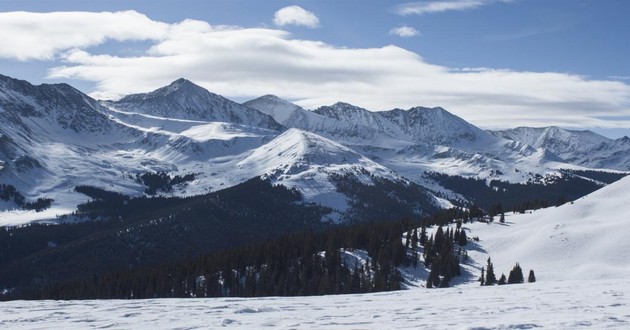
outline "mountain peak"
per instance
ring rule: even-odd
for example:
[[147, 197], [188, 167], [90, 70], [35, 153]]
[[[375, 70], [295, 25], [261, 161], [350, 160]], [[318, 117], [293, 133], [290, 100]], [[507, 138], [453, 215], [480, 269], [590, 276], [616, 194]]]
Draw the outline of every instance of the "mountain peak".
[[278, 123], [283, 123], [298, 111], [305, 111], [299, 106], [281, 98], [275, 95], [268, 94], [243, 103], [244, 106], [257, 110], [274, 118]]
[[120, 100], [121, 103], [128, 102], [133, 102], [152, 99], [157, 99], [167, 97], [174, 95], [184, 94], [188, 97], [198, 95], [213, 94], [202, 87], [184, 78], [179, 78], [168, 85], [157, 89], [151, 92], [127, 95]]
[[[289, 102], [275, 95], [271, 94], [266, 94], [256, 99], [258, 99], [272, 101], [285, 102]], [[254, 100], [256, 100], [255, 98]]]
[[339, 120], [349, 119], [356, 116], [357, 114], [370, 115], [373, 113], [368, 110], [348, 103], [342, 102], [338, 102], [330, 106], [323, 106], [313, 111], [314, 112], [327, 117], [332, 118]]
[[167, 118], [190, 120], [227, 122], [275, 130], [280, 130], [284, 128], [271, 117], [251, 108], [232, 101], [220, 95], [212, 93], [205, 89], [184, 78], [180, 78], [174, 81], [169, 85], [144, 94], [135, 94], [127, 96], [116, 102], [110, 102], [113, 106], [123, 110]]

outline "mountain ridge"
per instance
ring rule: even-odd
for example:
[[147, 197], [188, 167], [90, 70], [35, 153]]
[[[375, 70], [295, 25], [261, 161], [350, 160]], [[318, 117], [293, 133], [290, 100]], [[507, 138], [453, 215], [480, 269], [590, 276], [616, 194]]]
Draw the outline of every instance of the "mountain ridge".
[[[5, 119], [0, 125], [0, 181], [16, 186], [27, 198], [54, 197], [56, 205], [66, 213], [86, 198], [72, 192], [73, 187], [82, 184], [105, 187], [116, 192], [136, 196], [144, 194], [144, 187], [133, 178], [144, 173], [162, 172], [182, 176], [197, 172], [194, 181], [176, 187], [166, 195], [179, 196], [198, 195], [235, 185], [257, 176], [273, 178], [276, 182], [303, 191], [307, 201], [337, 208], [341, 214], [347, 207], [348, 196], [339, 195], [339, 182], [330, 181], [334, 171], [350, 175], [357, 184], [376, 184], [366, 176], [390, 180], [403, 189], [411, 183], [456, 199], [460, 196], [424, 175], [434, 172], [457, 176], [525, 183], [549, 175], [559, 175], [562, 168], [587, 168], [578, 164], [570, 164], [549, 150], [482, 130], [441, 108], [414, 107], [408, 110], [396, 109], [383, 112], [374, 112], [342, 102], [309, 111], [274, 95], [265, 95], [242, 105], [210, 92], [186, 79], [179, 79], [153, 92], [129, 95], [118, 101], [97, 101], [66, 84], [34, 86], [27, 82], [1, 76], [0, 81], [0, 116]], [[630, 139], [619, 139], [612, 145], [601, 145], [597, 151], [604, 156], [615, 155], [618, 167], [630, 166], [630, 156], [618, 151], [630, 150]], [[297, 144], [315, 141], [313, 149], [304, 147], [302, 157], [286, 157], [290, 150], [295, 151]], [[21, 217], [6, 210], [0, 217]], [[37, 217], [55, 215], [54, 209]], [[597, 153], [592, 153], [593, 162], [597, 161]]]

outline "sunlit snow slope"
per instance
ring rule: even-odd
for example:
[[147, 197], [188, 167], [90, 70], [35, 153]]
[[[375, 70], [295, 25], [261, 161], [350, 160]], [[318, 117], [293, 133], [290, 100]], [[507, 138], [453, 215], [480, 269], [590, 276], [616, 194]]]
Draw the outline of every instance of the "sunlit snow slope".
[[516, 261], [521, 263], [524, 272], [534, 269], [539, 279], [543, 281], [576, 279], [585, 280], [608, 278], [630, 278], [630, 182], [630, 178], [626, 177], [585, 197], [562, 206], [538, 210], [528, 214], [518, 215], [507, 215], [505, 224], [495, 223], [488, 225], [481, 223], [476, 223], [470, 226], [472, 236], [479, 236], [484, 253], [472, 255], [481, 265], [485, 265], [486, 254], [492, 258], [496, 270], [500, 273], [509, 271]]

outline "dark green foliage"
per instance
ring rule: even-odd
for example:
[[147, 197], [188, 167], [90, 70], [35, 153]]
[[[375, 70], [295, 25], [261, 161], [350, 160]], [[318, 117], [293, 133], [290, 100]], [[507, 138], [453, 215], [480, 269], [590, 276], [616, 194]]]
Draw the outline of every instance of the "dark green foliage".
[[[173, 262], [154, 267], [137, 269], [133, 271], [106, 273], [64, 283], [50, 285], [37, 289], [21, 289], [6, 293], [3, 299], [71, 299], [116, 298], [120, 299], [137, 298], [250, 296], [284, 296], [352, 293], [394, 290], [400, 289], [401, 277], [396, 267], [405, 263], [406, 258], [400, 236], [403, 231], [412, 229], [411, 223], [403, 221], [377, 224], [366, 224], [335, 228], [319, 232], [312, 231], [290, 235], [264, 243], [242, 248], [226, 250], [181, 262]], [[366, 250], [371, 260], [364, 265], [345, 264], [340, 252], [340, 247], [352, 247]]]
[[195, 174], [188, 174], [183, 176], [177, 175], [172, 177], [165, 172], [158, 172], [156, 173], [148, 173], [138, 174], [136, 177], [136, 181], [145, 185], [146, 187], [145, 193], [149, 195], [155, 195], [159, 189], [160, 190], [166, 192], [172, 191], [173, 186], [195, 180]]
[[31, 286], [37, 283], [44, 284], [76, 278], [85, 278], [111, 270], [122, 270], [188, 258], [223, 249], [263, 241], [289, 233], [310, 229], [319, 230], [327, 226], [319, 220], [328, 210], [318, 206], [301, 204], [301, 194], [280, 186], [272, 186], [269, 182], [258, 179], [254, 179], [240, 185], [212, 194], [187, 198], [136, 198], [130, 199], [94, 188], [82, 187], [77, 189], [98, 198], [80, 207], [80, 214], [104, 220], [49, 226], [34, 225], [0, 230], [0, 284], [4, 287]]
[[439, 226], [435, 235], [428, 240], [424, 247], [424, 252], [425, 266], [430, 267], [430, 273], [427, 282], [427, 287], [448, 287], [452, 278], [461, 275], [461, 271], [459, 261], [459, 257], [460, 253], [455, 251], [456, 238], [455, 231], [448, 228], [445, 232], [441, 226]]
[[36, 212], [40, 212], [48, 208], [52, 205], [53, 199], [47, 198], [39, 198], [32, 202], [27, 202], [26, 199], [14, 186], [5, 184], [0, 184], [0, 200], [8, 201], [12, 201], [18, 206], [23, 209], [28, 210], [35, 210]]
[[339, 192], [348, 196], [350, 201], [350, 210], [346, 220], [363, 221], [365, 222], [395, 220], [407, 218], [415, 218], [437, 213], [440, 209], [433, 204], [433, 199], [426, 189], [414, 183], [395, 181], [373, 176], [367, 170], [364, 174], [371, 177], [373, 184], [368, 185], [361, 182], [353, 175], [331, 175], [330, 177]]
[[508, 284], [513, 284], [522, 283], [524, 282], [524, 278], [522, 270], [519, 264], [517, 262], [516, 264], [510, 272], [508, 278]]
[[435, 264], [434, 263], [431, 267], [429, 274], [427, 278], [426, 285], [427, 288], [440, 287], [440, 284], [441, 280], [439, 276], [439, 265]]
[[[436, 269], [440, 286], [447, 286], [451, 279], [460, 274], [459, 254], [454, 251], [459, 230], [442, 231], [435, 245], [433, 235], [427, 239], [426, 226], [449, 223], [468, 214], [460, 209], [446, 210], [417, 222], [405, 221], [360, 224], [330, 229], [324, 237], [321, 231], [331, 227], [319, 220], [330, 210], [314, 205], [302, 203], [298, 191], [272, 185], [266, 180], [253, 179], [240, 185], [207, 195], [187, 198], [132, 198], [95, 187], [81, 186], [75, 189], [93, 198], [81, 206], [78, 215], [100, 220], [73, 224], [65, 223], [52, 226], [32, 225], [0, 230], [0, 292], [5, 288], [15, 288], [11, 297], [49, 297], [68, 297], [90, 287], [95, 290], [81, 297], [132, 297], [132, 293], [122, 289], [134, 285], [133, 297], [181, 296], [274, 295], [362, 292], [381, 290], [394, 290], [400, 287], [400, 275], [395, 268], [418, 262], [417, 244], [413, 244], [410, 251], [402, 244], [401, 235], [421, 225], [420, 233], [412, 232], [411, 243], [424, 241], [425, 266]], [[366, 250], [372, 259], [365, 265], [345, 265], [339, 270], [331, 270], [338, 262], [338, 248], [358, 248]], [[300, 237], [299, 245], [282, 240], [236, 251], [231, 248], [259, 243], [304, 230], [312, 230]], [[209, 285], [221, 273], [221, 287]], [[329, 251], [324, 261], [315, 251]], [[139, 291], [135, 285], [151, 284]], [[235, 283], [250, 283], [239, 289]]]
[[619, 180], [627, 175], [627, 173], [611, 172], [606, 171], [588, 170], [563, 169], [562, 172], [569, 174], [581, 176], [608, 184], [615, 182]]
[[530, 270], [529, 273], [528, 277], [528, 281], [529, 283], [533, 283], [536, 282], [536, 278], [533, 270]]
[[498, 285], [505, 285], [506, 283], [506, 278], [505, 274], [501, 274], [501, 277], [499, 278]]
[[490, 256], [487, 261], [486, 272], [485, 285], [492, 285], [496, 284], [497, 281], [492, 262], [491, 261]]
[[501, 203], [497, 203], [490, 206], [489, 215], [492, 217], [504, 213], [503, 207]]
[[468, 239], [465, 230], [460, 230], [459, 233], [459, 235], [457, 239], [459, 245], [462, 246], [466, 246], [468, 242]]
[[419, 240], [419, 244], [424, 247], [428, 239], [427, 236], [426, 230], [426, 226], [423, 224], [421, 228], [421, 229]]
[[[561, 176], [536, 176], [525, 184], [493, 180], [488, 183], [484, 180], [473, 178], [466, 178], [459, 176], [451, 176], [439, 173], [426, 173], [425, 177], [433, 180], [448, 189], [465, 196], [474, 203], [485, 209], [490, 211], [490, 215], [497, 215], [506, 210], [514, 210], [520, 212], [529, 209], [533, 209], [555, 205], [561, 200], [569, 201], [574, 200], [601, 188], [600, 184], [569, 171], [564, 171]], [[612, 175], [603, 171], [600, 176], [605, 176], [608, 182], [614, 179], [619, 179], [624, 176], [618, 174]], [[471, 217], [476, 217], [471, 206]], [[536, 196], [535, 201], [531, 196]]]

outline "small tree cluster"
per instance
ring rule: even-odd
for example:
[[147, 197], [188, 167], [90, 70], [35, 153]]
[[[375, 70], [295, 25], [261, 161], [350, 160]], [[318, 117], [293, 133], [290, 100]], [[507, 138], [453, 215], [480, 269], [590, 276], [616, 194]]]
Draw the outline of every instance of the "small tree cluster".
[[437, 229], [435, 236], [430, 237], [424, 247], [424, 254], [425, 266], [430, 267], [430, 271], [426, 284], [426, 288], [441, 287], [448, 287], [452, 278], [461, 275], [459, 260], [459, 256], [455, 251], [455, 244], [460, 238], [462, 230], [457, 229], [452, 231], [449, 227], [445, 232], [441, 226]]
[[[496, 284], [501, 285], [507, 284], [511, 284], [524, 283], [524, 278], [523, 274], [522, 269], [519, 263], [516, 263], [510, 272], [506, 280], [505, 274], [501, 274], [501, 276], [498, 281], [494, 272], [494, 268], [490, 258], [488, 258], [486, 267], [481, 269], [481, 276], [479, 280], [482, 286], [484, 285], [488, 286]], [[533, 270], [530, 270], [528, 278], [528, 282], [532, 283], [536, 281], [535, 275]]]

